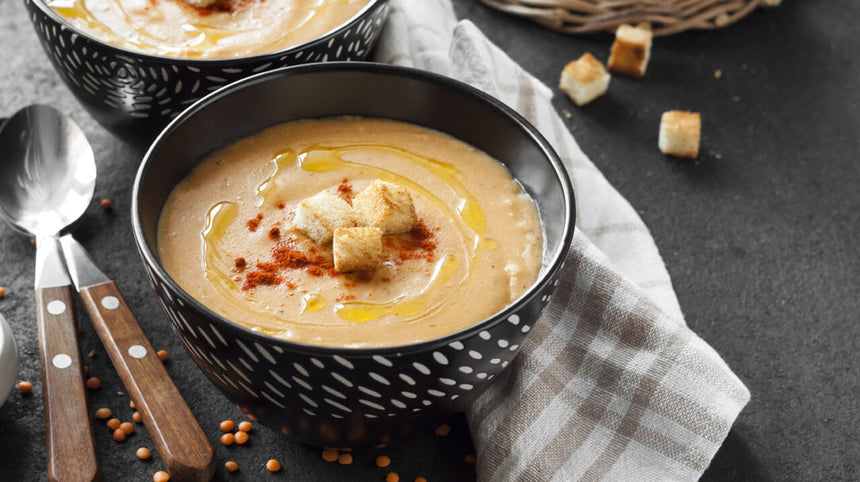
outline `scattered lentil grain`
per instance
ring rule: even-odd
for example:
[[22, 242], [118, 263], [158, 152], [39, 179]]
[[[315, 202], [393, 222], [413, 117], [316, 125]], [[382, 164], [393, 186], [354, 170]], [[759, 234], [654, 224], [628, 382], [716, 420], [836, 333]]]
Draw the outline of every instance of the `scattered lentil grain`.
[[476, 461], [476, 454], [472, 453], [468, 453], [464, 458], [465, 462], [469, 463], [470, 464], [474, 464]]
[[235, 436], [231, 433], [226, 433], [221, 436], [221, 440], [222, 444], [226, 445], [230, 445], [234, 443], [235, 441]]
[[325, 449], [322, 453], [322, 457], [325, 461], [329, 462], [333, 462], [337, 460], [338, 460], [339, 454], [338, 450], [332, 449]]
[[90, 377], [86, 382], [87, 389], [88, 388], [93, 390], [98, 389], [101, 387], [101, 382], [99, 378], [95, 377]]
[[121, 424], [121, 421], [117, 418], [113, 418], [107, 421], [106, 425], [110, 430], [114, 431], [119, 429]]
[[238, 464], [234, 461], [228, 461], [224, 464], [225, 468], [228, 472], [234, 472], [239, 469], [238, 468]]
[[142, 417], [138, 411], [136, 411], [132, 414], [132, 418], [134, 422], [138, 423], [142, 423]]
[[0, 287], [0, 298], [2, 298], [5, 294], [5, 289], [4, 287]]
[[167, 351], [163, 350], [159, 350], [158, 352], [157, 350], [157, 355], [162, 362], [167, 361], [169, 357], [169, 355]]
[[247, 442], [249, 438], [248, 434], [245, 432], [240, 431], [235, 433], [235, 442], [240, 445], [241, 445]]
[[133, 424], [129, 422], [125, 422], [121, 423], [119, 428], [127, 435], [132, 435], [130, 434], [134, 433], [135, 429]]
[[110, 209], [112, 206], [112, 201], [109, 199], [105, 198], [100, 201], [100, 206], [104, 209]]
[[104, 419], [108, 419], [111, 416], [112, 412], [109, 408], [100, 408], [96, 410], [95, 414], [96, 418], [104, 420]]
[[449, 435], [450, 431], [450, 426], [446, 424], [442, 424], [435, 429], [434, 432], [437, 436], [444, 436], [442, 437]]
[[250, 431], [252, 428], [252, 423], [247, 421], [243, 421], [238, 424], [238, 427], [239, 431], [246, 432]]
[[386, 482], [399, 482], [400, 479], [398, 474], [395, 472], [389, 472], [386, 476]]
[[24, 394], [28, 394], [32, 391], [33, 387], [32, 383], [28, 381], [23, 381], [18, 383], [17, 387], [20, 392]]
[[166, 472], [162, 471], [158, 471], [154, 474], [153, 478], [153, 482], [166, 482], [170, 480], [170, 475]]
[[271, 459], [266, 462], [266, 468], [271, 472], [275, 472], [280, 471], [281, 467], [280, 463], [276, 460], [275, 459]]
[[220, 429], [224, 432], [231, 432], [234, 428], [235, 423], [231, 420], [224, 420], [219, 425]]
[[389, 466], [391, 462], [390, 458], [388, 456], [382, 455], [383, 456], [378, 456], [376, 459], [376, 463], [377, 467], [381, 467], [380, 468]]
[[151, 455], [151, 451], [148, 448], [144, 447], [139, 447], [136, 452], [136, 456], [141, 460], [145, 460], [149, 459]]
[[125, 432], [120, 428], [118, 428], [113, 431], [113, 435], [112, 436], [115, 441], [120, 442], [124, 441], [126, 438], [126, 432]]
[[423, 477], [416, 477], [414, 480], [414, 482], [427, 482], [427, 479]]
[[347, 465], [352, 464], [353, 460], [353, 458], [351, 454], [347, 453], [344, 453], [339, 455], [338, 459], [338, 463], [342, 465]]

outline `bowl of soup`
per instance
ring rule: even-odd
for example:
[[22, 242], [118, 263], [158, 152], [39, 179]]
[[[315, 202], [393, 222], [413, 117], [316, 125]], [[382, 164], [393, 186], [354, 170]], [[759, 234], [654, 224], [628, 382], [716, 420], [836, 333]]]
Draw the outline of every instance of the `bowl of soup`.
[[86, 109], [99, 123], [124, 140], [145, 146], [181, 111], [204, 96], [236, 80], [267, 70], [284, 66], [315, 62], [359, 60], [365, 59], [376, 43], [388, 11], [387, 0], [218, 0], [203, 8], [200, 0], [24, 0], [42, 47], [61, 78]]
[[[189, 355], [212, 382], [244, 411], [269, 427], [315, 446], [351, 447], [390, 442], [463, 411], [511, 362], [549, 301], [572, 238], [575, 216], [574, 195], [565, 168], [549, 144], [525, 119], [499, 101], [458, 81], [415, 69], [359, 62], [337, 62], [284, 68], [245, 79], [206, 97], [174, 120], [149, 148], [135, 179], [132, 210], [135, 239], [158, 300]], [[345, 250], [344, 233], [366, 234], [356, 249], [376, 243], [373, 254]], [[342, 255], [360, 263], [358, 269], [340, 262]]]

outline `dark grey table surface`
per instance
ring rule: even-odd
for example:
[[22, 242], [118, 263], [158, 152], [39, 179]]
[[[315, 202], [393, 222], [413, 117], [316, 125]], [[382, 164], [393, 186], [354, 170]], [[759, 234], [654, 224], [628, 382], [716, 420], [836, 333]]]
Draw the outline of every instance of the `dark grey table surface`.
[[[702, 480], [860, 480], [860, 180], [860, 60], [860, 36], [856, 35], [860, 4], [855, 0], [787, 0], [780, 8], [756, 11], [735, 25], [718, 31], [686, 33], [656, 40], [647, 76], [640, 81], [615, 76], [608, 95], [583, 109], [575, 108], [556, 88], [563, 65], [587, 50], [606, 60], [611, 36], [567, 37], [489, 9], [475, 0], [454, 0], [458, 17], [471, 19], [518, 62], [556, 91], [555, 107], [570, 114], [566, 122], [585, 152], [642, 215], [665, 259], [689, 326], [713, 346], [750, 389], [752, 396]], [[318, 450], [298, 445], [258, 426], [246, 446], [227, 448], [218, 443], [218, 423], [224, 419], [241, 420], [240, 413], [210, 385], [184, 353], [154, 299], [135, 250], [130, 229], [130, 187], [142, 153], [116, 140], [90, 118], [52, 71], [27, 20], [21, 0], [3, 0], [0, 11], [0, 115], [34, 102], [51, 104], [72, 115], [92, 141], [100, 173], [95, 199], [110, 198], [115, 208], [105, 211], [94, 202], [75, 234], [121, 289], [155, 346], [170, 351], [168, 369], [214, 444], [218, 461], [236, 460], [241, 471], [228, 475], [219, 462], [217, 480], [381, 480], [392, 469], [405, 480], [472, 480], [475, 472], [463, 457], [473, 450], [464, 418], [452, 420], [452, 434], [443, 438], [429, 433], [398, 446], [356, 453], [352, 466], [325, 463]], [[32, 285], [34, 249], [27, 238], [0, 226], [0, 285], [6, 288], [0, 311], [12, 325], [21, 353], [20, 378], [33, 381], [36, 389], [27, 397], [14, 392], [0, 410], [0, 480], [28, 481], [45, 479], [45, 444]], [[106, 428], [95, 427], [104, 480], [148, 480], [161, 466], [156, 454], [147, 463], [136, 460], [134, 449], [153, 445], [142, 427], [122, 445], [112, 441]], [[661, 156], [656, 146], [660, 113], [673, 108], [699, 111], [703, 116], [702, 152], [696, 161], [679, 161]], [[126, 421], [131, 415], [126, 394], [85, 315], [81, 312], [83, 353], [96, 349], [97, 355], [86, 362], [104, 386], [91, 394], [91, 409], [107, 406]], [[274, 475], [262, 470], [268, 458], [279, 458], [285, 469]], [[381, 453], [392, 457], [390, 468], [377, 469], [372, 462]]]

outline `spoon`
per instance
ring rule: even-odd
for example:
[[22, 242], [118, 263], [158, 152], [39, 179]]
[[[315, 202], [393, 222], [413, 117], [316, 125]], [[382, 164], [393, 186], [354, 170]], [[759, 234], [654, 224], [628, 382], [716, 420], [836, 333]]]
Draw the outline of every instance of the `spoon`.
[[61, 230], [76, 220], [84, 213], [94, 191], [95, 167], [92, 150], [78, 127], [49, 107], [31, 106], [16, 112], [0, 129], [0, 215], [19, 231], [36, 237], [35, 291], [44, 407], [46, 424], [48, 480], [98, 480], [100, 475], [91, 420], [88, 408], [77, 336], [78, 330], [69, 277], [63, 264], [58, 237]]
[[[194, 416], [183, 399], [115, 284], [95, 266], [85, 250], [72, 236], [67, 234], [60, 241], [72, 279], [80, 294], [93, 325], [135, 405], [166, 469], [175, 480], [210, 480], [214, 471], [213, 449]], [[82, 202], [85, 207], [91, 201], [95, 179], [95, 162], [90, 148], [88, 156], [63, 155], [62, 151], [55, 152], [56, 156], [39, 156], [35, 162], [44, 170], [50, 165], [59, 164], [68, 166], [67, 171], [81, 169], [93, 173], [87, 180], [89, 184]], [[69, 144], [88, 143], [77, 128], [73, 136], [66, 136]], [[51, 184], [45, 183], [41, 187], [46, 191], [54, 192], [62, 188], [62, 182]], [[23, 138], [35, 136], [34, 131], [21, 131], [15, 134]], [[0, 133], [0, 147], [7, 140], [5, 127]], [[53, 203], [54, 209], [60, 209], [61, 203]], [[54, 116], [61, 117], [60, 113], [51, 110]], [[27, 164], [22, 158], [19, 163]]]

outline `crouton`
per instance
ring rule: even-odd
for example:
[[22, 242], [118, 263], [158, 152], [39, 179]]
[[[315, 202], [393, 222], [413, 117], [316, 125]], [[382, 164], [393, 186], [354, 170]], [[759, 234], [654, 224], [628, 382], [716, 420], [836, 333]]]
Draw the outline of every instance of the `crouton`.
[[305, 199], [299, 203], [295, 211], [294, 226], [318, 244], [325, 244], [332, 240], [334, 231], [339, 228], [350, 227], [355, 224], [355, 217], [352, 207], [339, 196], [328, 191], [322, 191], [312, 197]]
[[632, 77], [640, 78], [644, 76], [649, 61], [652, 42], [652, 33], [650, 29], [642, 27], [636, 27], [629, 25], [620, 25], [616, 31], [616, 37], [611, 49], [608, 65], [609, 71]]
[[381, 229], [374, 227], [348, 227], [335, 230], [333, 238], [333, 252], [335, 269], [339, 272], [368, 271], [374, 270], [382, 261], [383, 257], [382, 238], [383, 233]]
[[184, 2], [196, 7], [205, 8], [209, 7], [221, 1], [222, 0], [183, 0]]
[[662, 114], [658, 145], [661, 151], [665, 154], [678, 157], [693, 158], [698, 157], [701, 125], [701, 117], [699, 113], [680, 111], [669, 111]]
[[353, 202], [357, 220], [361, 225], [380, 228], [384, 234], [394, 234], [406, 232], [412, 229], [417, 224], [417, 217], [411, 196], [407, 188], [391, 183], [377, 180], [354, 197]]
[[607, 91], [611, 77], [602, 64], [590, 53], [586, 52], [576, 60], [568, 63], [562, 71], [559, 86], [578, 106], [582, 106], [602, 95]]

